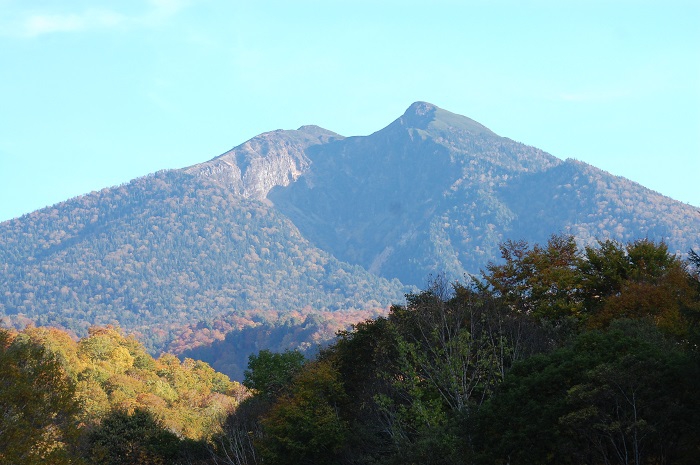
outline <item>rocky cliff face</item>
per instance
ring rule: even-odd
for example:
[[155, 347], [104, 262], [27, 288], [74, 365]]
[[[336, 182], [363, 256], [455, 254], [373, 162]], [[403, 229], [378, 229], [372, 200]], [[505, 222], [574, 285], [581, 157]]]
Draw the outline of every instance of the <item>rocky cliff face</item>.
[[279, 130], [262, 134], [209, 161], [184, 169], [186, 173], [215, 180], [228, 188], [237, 195], [247, 198], [258, 200], [265, 199], [270, 190], [277, 186], [286, 186], [297, 179], [309, 167], [310, 161], [306, 153], [307, 149], [315, 145], [323, 144], [344, 138], [335, 133], [316, 126], [304, 126], [295, 131]]

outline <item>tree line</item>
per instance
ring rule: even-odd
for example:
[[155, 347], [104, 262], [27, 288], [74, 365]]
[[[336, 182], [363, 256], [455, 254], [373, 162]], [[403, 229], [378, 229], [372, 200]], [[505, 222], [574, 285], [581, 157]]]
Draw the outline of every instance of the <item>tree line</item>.
[[219, 463], [256, 464], [638, 464], [696, 463], [700, 457], [700, 363], [698, 353], [700, 313], [700, 258], [693, 251], [686, 262], [669, 253], [665, 245], [642, 239], [625, 245], [608, 240], [579, 251], [572, 236], [553, 235], [545, 246], [512, 241], [501, 244], [502, 263], [490, 263], [481, 276], [466, 283], [447, 283], [438, 279], [425, 291], [407, 296], [407, 304], [393, 306], [388, 316], [365, 321], [340, 334], [336, 342], [307, 362], [296, 352], [274, 353], [264, 351], [251, 358], [244, 382], [256, 394], [244, 401], [228, 419], [219, 446]]
[[665, 245], [644, 240], [621, 244], [609, 240], [580, 250], [572, 237], [556, 234], [544, 245], [510, 241], [501, 245], [502, 261], [489, 264], [481, 275], [461, 283], [437, 279], [425, 290], [407, 295], [405, 304], [392, 306], [388, 315], [369, 319], [339, 332], [335, 341], [309, 360], [297, 349], [275, 353], [265, 349], [250, 357], [241, 387], [205, 363], [166, 354], [155, 360], [133, 337], [126, 337], [117, 328], [92, 328], [88, 336], [76, 342], [61, 330], [44, 328], [0, 332], [0, 464], [28, 463], [337, 464], [695, 464], [700, 456], [700, 256], [691, 251], [685, 261], [669, 253]]
[[154, 359], [137, 340], [112, 327], [92, 327], [88, 336], [77, 341], [60, 329], [28, 327], [20, 332], [0, 328], [0, 464], [70, 464], [93, 463], [119, 464], [198, 463], [209, 456], [206, 446], [208, 439], [221, 432], [221, 423], [246, 394], [245, 388], [202, 362], [189, 359], [181, 361], [169, 353]]

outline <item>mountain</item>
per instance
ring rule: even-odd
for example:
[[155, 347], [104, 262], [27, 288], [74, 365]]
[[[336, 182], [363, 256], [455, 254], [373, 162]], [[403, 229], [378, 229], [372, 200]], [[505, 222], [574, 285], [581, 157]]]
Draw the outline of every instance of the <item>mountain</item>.
[[[700, 247], [700, 214], [697, 209], [576, 160], [562, 160], [540, 150], [500, 136], [475, 121], [419, 101], [388, 126], [366, 137], [345, 137], [313, 125], [262, 134], [213, 159], [181, 170], [162, 171], [122, 185], [90, 193], [0, 224], [0, 314], [9, 325], [39, 324], [61, 326], [83, 336], [92, 324], [117, 324], [141, 335], [152, 352], [177, 346], [181, 337], [192, 350], [193, 331], [205, 331], [235, 314], [248, 324], [275, 324], [274, 318], [301, 309], [325, 312], [324, 316], [353, 311], [373, 312], [403, 301], [404, 294], [439, 273], [458, 280], [498, 258], [499, 243], [511, 238], [543, 243], [551, 233], [570, 232], [584, 245], [606, 237], [624, 241], [640, 238], [662, 240], [680, 254]], [[253, 311], [271, 311], [273, 322], [252, 318]]]
[[551, 233], [564, 232], [574, 234], [581, 245], [591, 244], [597, 239], [611, 238], [623, 241], [646, 237], [664, 241], [675, 251], [683, 253], [700, 244], [700, 215], [696, 209], [653, 192], [637, 184], [574, 160], [563, 161], [542, 151], [497, 135], [471, 119], [448, 112], [428, 103], [419, 102], [412, 105], [405, 114], [385, 128], [369, 136], [338, 139], [309, 147], [306, 151], [310, 161], [306, 170], [295, 182], [275, 187], [268, 195], [278, 209], [295, 223], [303, 235], [341, 260], [359, 265], [381, 276], [420, 286], [428, 274], [440, 272], [455, 280], [467, 273], [475, 274], [499, 254], [498, 244], [508, 239], [523, 239], [533, 242], [544, 242]]

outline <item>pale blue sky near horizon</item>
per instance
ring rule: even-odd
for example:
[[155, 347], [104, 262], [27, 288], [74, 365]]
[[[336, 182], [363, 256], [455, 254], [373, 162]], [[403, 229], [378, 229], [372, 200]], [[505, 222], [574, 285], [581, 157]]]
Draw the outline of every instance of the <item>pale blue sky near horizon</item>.
[[560, 158], [575, 158], [634, 181], [680, 201], [700, 207], [700, 1], [562, 0], [371, 1], [99, 0], [0, 0], [0, 221], [163, 169], [179, 168], [206, 161], [263, 132], [315, 124], [347, 136], [371, 134], [392, 122], [414, 101], [426, 101], [479, 122], [501, 135], [542, 149]]

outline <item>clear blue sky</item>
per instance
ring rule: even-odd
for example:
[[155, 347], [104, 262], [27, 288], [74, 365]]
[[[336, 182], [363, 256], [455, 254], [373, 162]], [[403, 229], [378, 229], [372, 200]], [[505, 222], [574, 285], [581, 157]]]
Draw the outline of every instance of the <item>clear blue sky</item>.
[[316, 124], [347, 136], [369, 134], [391, 123], [414, 101], [423, 100], [477, 120], [499, 134], [545, 150], [560, 158], [572, 157], [633, 180], [676, 199], [700, 206], [700, 3], [695, 0], [591, 0], [375, 1], [95, 0], [0, 0], [0, 221], [165, 168], [179, 168], [212, 158], [262, 132]]

